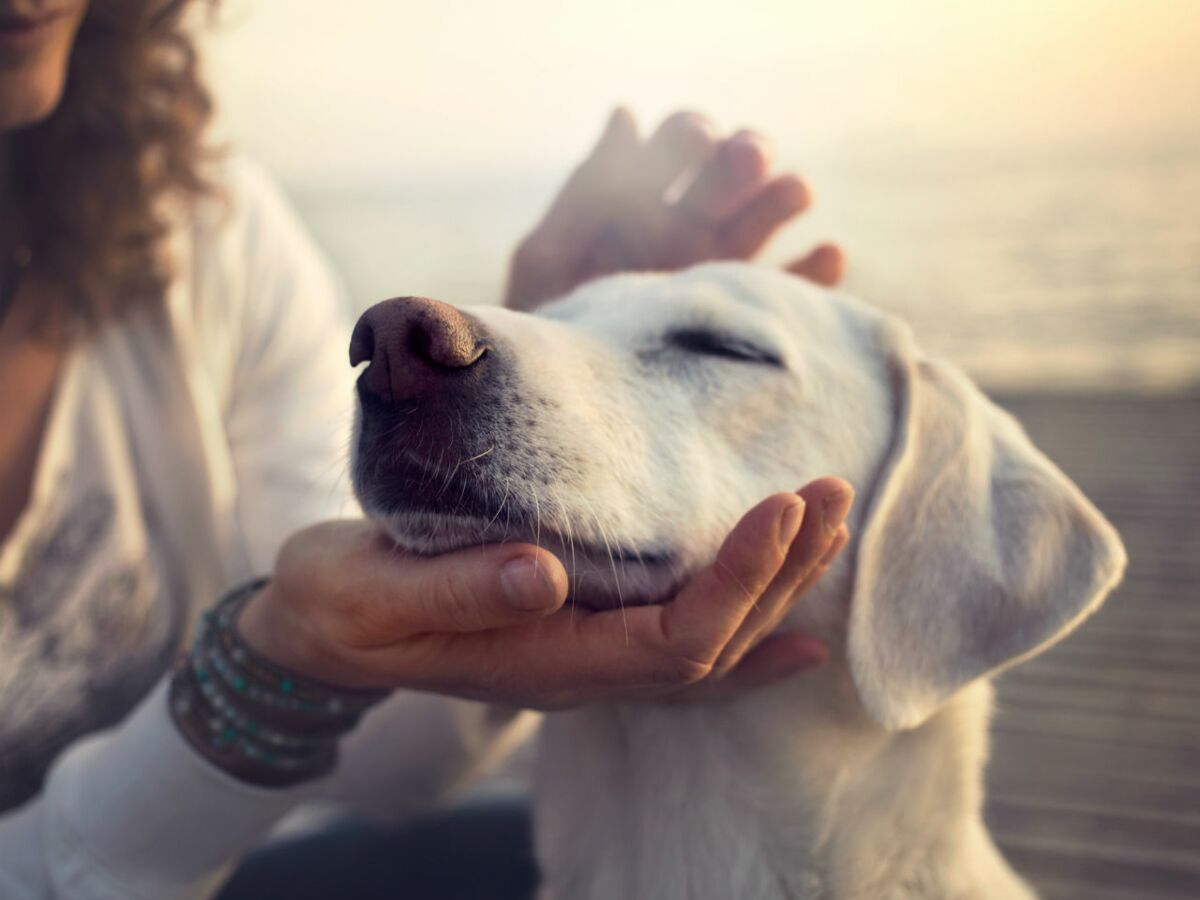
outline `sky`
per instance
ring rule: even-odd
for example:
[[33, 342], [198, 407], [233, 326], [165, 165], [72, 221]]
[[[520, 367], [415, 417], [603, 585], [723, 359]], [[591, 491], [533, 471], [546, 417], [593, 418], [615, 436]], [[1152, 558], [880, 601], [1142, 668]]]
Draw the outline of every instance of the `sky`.
[[532, 0], [420, 3], [399, 0], [225, 0], [207, 40], [207, 64], [221, 105], [220, 134], [264, 161], [287, 182], [348, 183], [480, 172], [557, 169], [587, 148], [613, 105], [623, 103], [648, 124], [676, 108], [702, 109], [724, 129], [751, 125], [773, 137], [785, 161], [852, 157], [916, 147], [1139, 147], [1197, 142], [1200, 132], [1200, 0], [903, 0], [689, 2]]

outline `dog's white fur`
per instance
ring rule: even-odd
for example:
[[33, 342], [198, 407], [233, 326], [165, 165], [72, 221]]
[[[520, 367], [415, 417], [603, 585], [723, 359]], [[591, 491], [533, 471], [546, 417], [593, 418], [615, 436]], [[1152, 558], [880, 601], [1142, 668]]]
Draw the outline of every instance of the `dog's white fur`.
[[[493, 520], [388, 509], [366, 491], [365, 503], [404, 542], [426, 552], [504, 536], [538, 540], [560, 552], [573, 574], [577, 601], [596, 606], [659, 600], [712, 557], [733, 522], [761, 497], [834, 472], [858, 486], [850, 547], [784, 623], [827, 640], [833, 657], [825, 668], [717, 704], [668, 706], [609, 704], [549, 715], [544, 726], [536, 779], [536, 834], [547, 894], [560, 900], [749, 900], [753, 898], [1026, 898], [1032, 895], [1001, 858], [980, 820], [990, 698], [986, 677], [1057, 641], [1099, 604], [1121, 576], [1126, 558], [1116, 533], [1070, 481], [1034, 448], [1015, 421], [993, 405], [951, 365], [922, 357], [906, 327], [858, 301], [764, 269], [724, 263], [669, 276], [619, 276], [586, 286], [535, 316], [474, 307], [509, 367], [501, 405], [510, 415], [458, 456], [498, 505]], [[710, 334], [719, 345], [776, 355], [783, 367], [695, 352], [672, 337], [680, 332]]]

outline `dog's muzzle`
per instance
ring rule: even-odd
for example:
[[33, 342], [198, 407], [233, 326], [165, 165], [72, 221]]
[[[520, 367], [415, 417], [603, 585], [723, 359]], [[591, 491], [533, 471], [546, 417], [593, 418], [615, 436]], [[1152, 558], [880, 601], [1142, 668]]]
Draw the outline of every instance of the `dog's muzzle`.
[[480, 465], [465, 464], [494, 444], [498, 434], [497, 409], [507, 380], [505, 359], [481, 322], [448, 304], [426, 298], [410, 297], [386, 300], [370, 308], [359, 319], [350, 341], [350, 364], [368, 363], [356, 382], [361, 413], [353, 470], [356, 490], [368, 514], [385, 514], [403, 509], [492, 517], [498, 502], [487, 486], [496, 479]]

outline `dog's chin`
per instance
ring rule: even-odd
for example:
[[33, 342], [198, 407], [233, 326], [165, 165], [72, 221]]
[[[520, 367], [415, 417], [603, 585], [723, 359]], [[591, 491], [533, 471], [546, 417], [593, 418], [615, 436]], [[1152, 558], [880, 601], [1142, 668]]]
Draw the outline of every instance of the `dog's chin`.
[[655, 604], [669, 599], [678, 589], [683, 579], [667, 555], [659, 553], [640, 554], [631, 550], [614, 551], [607, 547], [602, 550], [567, 540], [555, 532], [514, 530], [510, 524], [500, 524], [471, 516], [422, 510], [394, 510], [384, 513], [367, 510], [368, 515], [382, 526], [400, 549], [416, 555], [435, 556], [482, 544], [519, 542], [539, 546], [551, 552], [563, 562], [568, 575], [569, 589], [568, 604], [595, 610]]
[[493, 534], [487, 523], [472, 517], [458, 515], [406, 510], [383, 513], [368, 512], [369, 517], [381, 525], [395, 542], [398, 548], [415, 555], [434, 556], [456, 551], [470, 546], [502, 541], [503, 537]]

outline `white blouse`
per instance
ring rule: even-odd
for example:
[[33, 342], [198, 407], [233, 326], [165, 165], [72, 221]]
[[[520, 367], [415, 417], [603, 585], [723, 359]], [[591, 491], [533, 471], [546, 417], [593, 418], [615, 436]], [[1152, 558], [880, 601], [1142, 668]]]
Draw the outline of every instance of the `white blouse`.
[[[238, 783], [195, 754], [177, 733], [167, 713], [163, 673], [202, 611], [230, 584], [270, 571], [276, 550], [287, 534], [314, 521], [359, 513], [346, 487], [344, 456], [354, 401], [342, 301], [327, 268], [287, 206], [262, 174], [242, 161], [222, 166], [225, 196], [193, 207], [173, 238], [178, 274], [163, 309], [136, 313], [72, 350], [59, 381], [29, 504], [0, 554], [0, 808], [33, 795], [25, 805], [0, 816], [0, 898], [145, 898], [149, 900], [208, 897], [233, 862], [303, 801], [332, 800], [395, 816], [426, 806], [500, 756], [531, 727], [530, 718], [486, 711], [479, 705], [402, 692], [373, 712], [344, 744], [339, 769], [325, 781], [278, 791]], [[44, 781], [42, 769], [65, 744]], [[75, 738], [120, 720], [110, 731]]]

